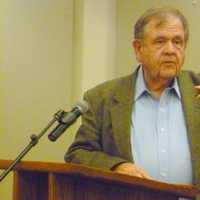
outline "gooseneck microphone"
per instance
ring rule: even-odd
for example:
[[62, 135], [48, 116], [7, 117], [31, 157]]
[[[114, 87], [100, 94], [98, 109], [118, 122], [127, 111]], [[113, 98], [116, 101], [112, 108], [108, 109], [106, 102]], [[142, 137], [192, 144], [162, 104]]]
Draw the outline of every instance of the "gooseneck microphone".
[[30, 150], [37, 144], [38, 144], [40, 139], [47, 131], [50, 128], [56, 123], [57, 123], [57, 125], [54, 129], [48, 136], [48, 138], [52, 141], [54, 141], [58, 139], [58, 138], [67, 128], [68, 127], [75, 122], [78, 117], [87, 111], [89, 107], [87, 102], [83, 101], [78, 103], [72, 108], [73, 109], [69, 112], [66, 112], [62, 110], [60, 110], [56, 113], [54, 114], [54, 118], [48, 123], [46, 127], [42, 129], [38, 135], [34, 134], [30, 136], [31, 141], [29, 143], [17, 156], [13, 162], [8, 166], [8, 168], [3, 171], [0, 175], [0, 183], [9, 173], [9, 172], [13, 170], [14, 168]]
[[74, 106], [70, 112], [64, 112], [60, 119], [59, 120], [58, 119], [59, 123], [48, 136], [49, 140], [54, 141], [55, 141], [63, 134], [66, 129], [76, 121], [78, 117], [87, 111], [89, 107], [88, 103], [86, 101], [82, 101], [80, 102], [79, 102]]

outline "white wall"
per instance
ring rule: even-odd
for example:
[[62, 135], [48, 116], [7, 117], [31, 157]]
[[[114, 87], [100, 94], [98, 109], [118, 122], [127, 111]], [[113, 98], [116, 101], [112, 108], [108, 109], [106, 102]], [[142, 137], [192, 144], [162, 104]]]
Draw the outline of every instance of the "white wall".
[[77, 12], [75, 22], [76, 33], [75, 37], [79, 42], [76, 47], [75, 52], [75, 61], [77, 69], [77, 74], [81, 73], [81, 77], [79, 77], [79, 87], [80, 91], [79, 94], [82, 94], [86, 89], [90, 88], [99, 83], [109, 79], [115, 76], [115, 64], [116, 42], [116, 0], [100, 0], [102, 1], [86, 0], [84, 1], [78, 0], [75, 8]]

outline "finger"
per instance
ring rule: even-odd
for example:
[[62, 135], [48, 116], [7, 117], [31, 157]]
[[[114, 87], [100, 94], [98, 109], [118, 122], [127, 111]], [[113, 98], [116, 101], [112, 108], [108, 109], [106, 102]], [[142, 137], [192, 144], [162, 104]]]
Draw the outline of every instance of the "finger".
[[153, 178], [150, 176], [148, 176], [150, 175], [143, 170], [143, 169], [137, 167], [137, 173], [141, 175], [142, 178], [151, 179]]
[[117, 173], [125, 175], [134, 176], [134, 177], [143, 178], [143, 175], [140, 173], [134, 173], [129, 171], [119, 170], [118, 169]]
[[142, 178], [153, 180], [153, 178], [147, 174], [142, 174]]
[[147, 172], [141, 171], [140, 170], [140, 174], [142, 178], [151, 179], [153, 178], [146, 173]]

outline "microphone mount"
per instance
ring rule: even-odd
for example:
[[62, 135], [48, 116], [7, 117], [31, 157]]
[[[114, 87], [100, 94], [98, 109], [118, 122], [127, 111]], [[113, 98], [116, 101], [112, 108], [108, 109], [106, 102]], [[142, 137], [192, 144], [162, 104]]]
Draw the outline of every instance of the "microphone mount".
[[63, 111], [64, 110], [59, 110], [59, 111], [55, 113], [53, 118], [47, 125], [38, 135], [34, 134], [31, 135], [30, 138], [31, 141], [30, 142], [19, 154], [16, 158], [10, 165], [7, 169], [4, 170], [0, 176], [0, 182], [8, 175], [10, 171], [12, 171], [17, 164], [18, 163], [22, 160], [22, 159], [35, 145], [39, 143], [40, 138], [45, 134], [50, 127], [52, 127], [55, 122], [62, 123], [63, 116], [65, 116], [67, 112]]

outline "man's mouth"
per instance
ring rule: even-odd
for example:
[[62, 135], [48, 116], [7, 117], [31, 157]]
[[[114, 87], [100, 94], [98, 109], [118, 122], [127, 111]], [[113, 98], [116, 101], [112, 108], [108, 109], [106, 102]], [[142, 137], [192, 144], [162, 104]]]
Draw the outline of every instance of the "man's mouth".
[[171, 63], [175, 64], [177, 62], [173, 61], [170, 60], [170, 62], [168, 59], [167, 61], [163, 61], [163, 63]]
[[165, 65], [172, 66], [173, 64], [173, 66], [177, 64], [175, 61], [164, 61], [161, 63]]

